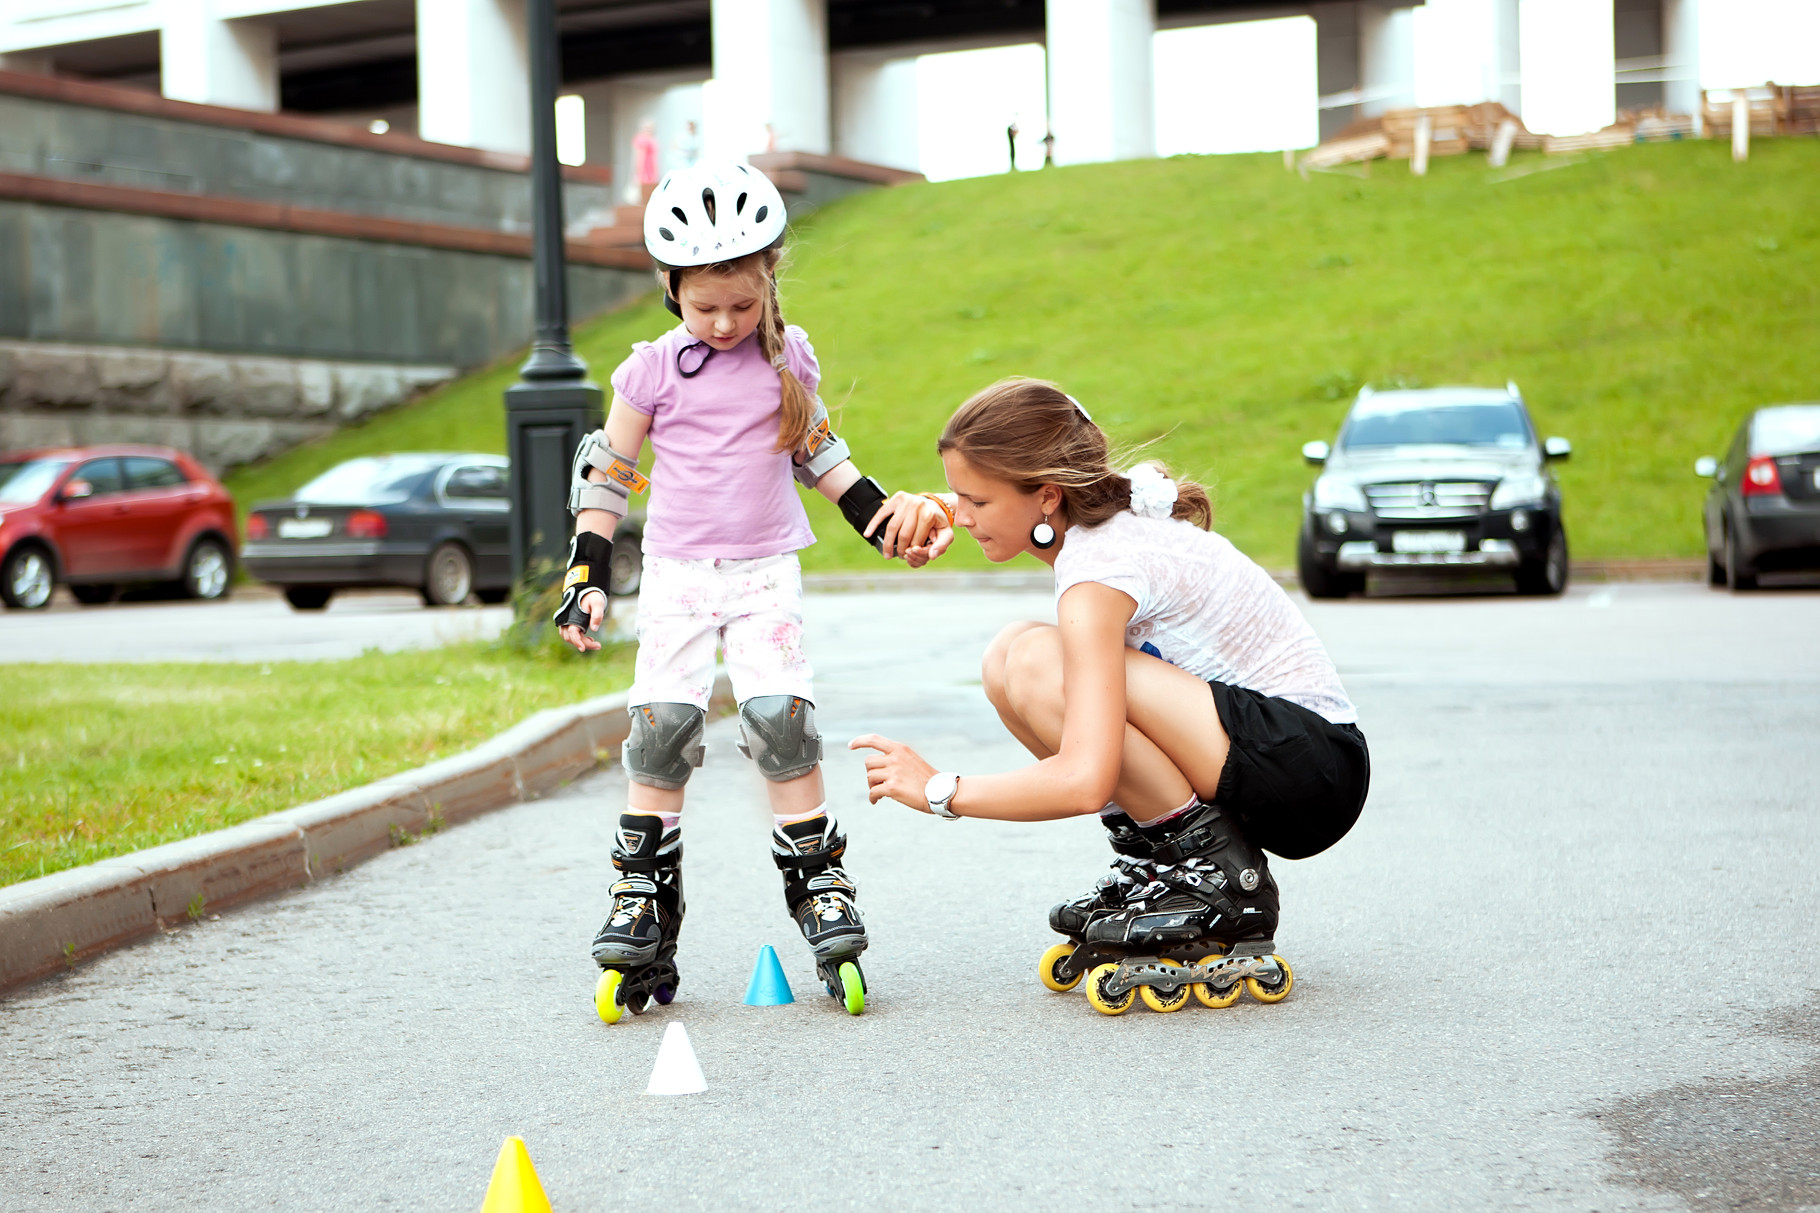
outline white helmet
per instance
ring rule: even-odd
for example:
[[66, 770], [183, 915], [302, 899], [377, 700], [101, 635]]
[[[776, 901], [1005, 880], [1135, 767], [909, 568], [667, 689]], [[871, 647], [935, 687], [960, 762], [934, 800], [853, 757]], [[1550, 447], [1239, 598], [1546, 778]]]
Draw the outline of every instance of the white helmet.
[[775, 185], [760, 172], [734, 160], [685, 167], [665, 174], [645, 207], [644, 234], [647, 251], [662, 267], [683, 268], [731, 260], [769, 248], [784, 236], [787, 217], [784, 202]]

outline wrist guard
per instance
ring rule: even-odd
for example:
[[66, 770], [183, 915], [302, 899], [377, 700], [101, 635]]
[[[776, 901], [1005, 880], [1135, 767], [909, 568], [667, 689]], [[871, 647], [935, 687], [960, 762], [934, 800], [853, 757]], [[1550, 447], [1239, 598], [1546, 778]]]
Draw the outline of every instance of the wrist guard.
[[581, 605], [582, 596], [590, 589], [598, 589], [611, 600], [609, 588], [612, 540], [584, 530], [574, 536], [571, 543], [567, 571], [562, 584], [563, 592], [561, 603], [552, 618], [557, 628], [573, 625], [587, 630], [590, 620], [589, 612]]
[[[875, 480], [870, 477], [862, 477], [844, 492], [838, 503], [843, 514], [856, 531], [864, 537], [866, 528], [887, 498], [885, 493]], [[882, 536], [876, 532], [867, 539], [877, 549], [882, 551]]]

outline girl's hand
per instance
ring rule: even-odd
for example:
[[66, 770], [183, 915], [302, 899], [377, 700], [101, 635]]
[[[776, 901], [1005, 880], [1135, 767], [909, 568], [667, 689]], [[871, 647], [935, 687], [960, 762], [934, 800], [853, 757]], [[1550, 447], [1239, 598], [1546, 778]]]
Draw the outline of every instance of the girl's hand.
[[894, 494], [881, 505], [865, 532], [868, 537], [878, 536], [882, 543], [882, 554], [889, 558], [903, 557], [915, 569], [943, 553], [953, 541], [953, 532], [945, 512], [934, 502], [925, 497], [900, 491]]
[[866, 734], [849, 741], [849, 749], [871, 749], [878, 752], [866, 758], [869, 802], [875, 804], [885, 796], [924, 813], [931, 812], [924, 793], [928, 780], [938, 772], [907, 745], [877, 735]]
[[583, 654], [602, 648], [601, 643], [587, 633], [598, 632], [605, 618], [607, 602], [606, 594], [597, 589], [583, 595], [581, 605], [588, 611], [589, 621], [585, 631], [580, 625], [566, 625], [559, 628], [559, 637]]

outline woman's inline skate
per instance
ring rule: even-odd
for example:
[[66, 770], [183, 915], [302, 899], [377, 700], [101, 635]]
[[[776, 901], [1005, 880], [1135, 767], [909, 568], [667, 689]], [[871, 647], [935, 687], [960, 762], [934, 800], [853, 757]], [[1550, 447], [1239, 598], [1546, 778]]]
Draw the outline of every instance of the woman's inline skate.
[[1111, 869], [1085, 894], [1052, 907], [1049, 916], [1050, 927], [1070, 941], [1053, 945], [1044, 952], [1039, 962], [1039, 978], [1048, 989], [1062, 993], [1075, 989], [1087, 970], [1072, 963], [1077, 951], [1085, 941], [1087, 929], [1093, 917], [1121, 908], [1128, 897], [1152, 881], [1151, 842], [1131, 818], [1122, 812], [1110, 812], [1100, 818], [1115, 854]]
[[620, 877], [610, 888], [614, 903], [593, 944], [592, 957], [603, 970], [596, 987], [595, 1007], [603, 1023], [617, 1023], [627, 1008], [640, 1015], [652, 1000], [663, 1006], [671, 1001], [680, 982], [674, 959], [685, 908], [681, 878], [682, 849], [679, 829], [665, 831], [658, 816], [628, 813], [621, 815], [611, 859]]
[[1294, 985], [1291, 969], [1275, 951], [1274, 937], [1279, 911], [1278, 891], [1263, 851], [1250, 843], [1229, 810], [1202, 802], [1180, 816], [1142, 831], [1150, 843], [1151, 882], [1127, 895], [1122, 904], [1092, 917], [1069, 967], [1085, 974], [1089, 1004], [1105, 1015], [1121, 1014], [1140, 996], [1153, 1011], [1172, 1012], [1185, 1006], [1191, 993], [1208, 1007], [1230, 1007], [1245, 991], [1264, 1004], [1282, 1001]]
[[791, 915], [815, 955], [818, 974], [829, 996], [842, 1002], [849, 1014], [858, 1015], [864, 1010], [866, 984], [857, 959], [869, 944], [856, 899], [857, 887], [840, 863], [847, 842], [828, 815], [774, 827], [773, 858], [783, 875], [786, 901]]

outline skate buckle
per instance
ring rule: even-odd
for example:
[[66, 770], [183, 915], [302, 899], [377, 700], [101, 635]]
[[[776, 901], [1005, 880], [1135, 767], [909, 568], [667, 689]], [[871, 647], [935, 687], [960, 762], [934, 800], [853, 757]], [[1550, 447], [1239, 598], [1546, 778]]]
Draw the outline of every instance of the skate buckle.
[[1242, 890], [1249, 893], [1256, 891], [1260, 883], [1260, 876], [1256, 869], [1248, 868], [1241, 872], [1239, 879], [1239, 884]]

